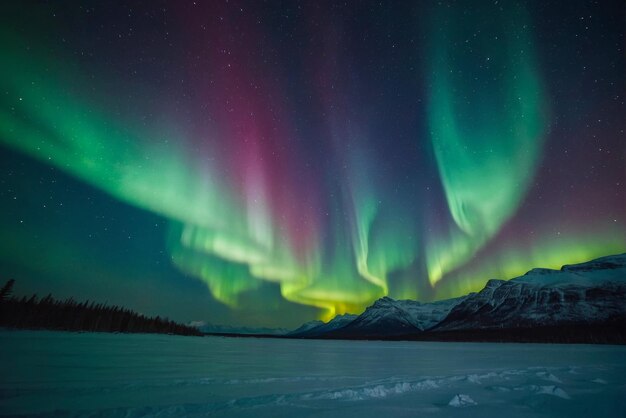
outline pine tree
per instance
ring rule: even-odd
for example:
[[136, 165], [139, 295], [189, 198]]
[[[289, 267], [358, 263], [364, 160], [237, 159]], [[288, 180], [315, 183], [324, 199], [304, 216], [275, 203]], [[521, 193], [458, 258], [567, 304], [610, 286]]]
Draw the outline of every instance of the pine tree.
[[9, 279], [5, 284], [0, 291], [0, 302], [1, 302], [11, 297], [13, 287], [15, 283], [15, 279]]

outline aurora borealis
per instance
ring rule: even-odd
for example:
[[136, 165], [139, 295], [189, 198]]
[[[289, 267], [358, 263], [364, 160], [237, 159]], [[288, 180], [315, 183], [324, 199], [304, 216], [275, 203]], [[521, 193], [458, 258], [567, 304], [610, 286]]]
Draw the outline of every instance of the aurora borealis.
[[489, 278], [511, 278], [535, 267], [552, 268], [626, 250], [624, 2], [572, 2], [565, 11], [559, 2], [415, 2], [282, 2], [274, 1], [82, 3], [63, 1], [2, 4], [0, 32], [0, 274], [17, 279], [16, 290], [104, 300], [185, 321], [202, 319], [224, 324], [291, 326], [307, 320], [359, 312], [383, 295], [427, 301], [452, 297], [480, 289]]

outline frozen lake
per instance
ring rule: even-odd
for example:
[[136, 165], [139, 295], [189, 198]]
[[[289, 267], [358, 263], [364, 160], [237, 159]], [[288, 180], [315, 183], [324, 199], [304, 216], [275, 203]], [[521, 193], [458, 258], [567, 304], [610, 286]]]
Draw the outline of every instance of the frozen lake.
[[39, 331], [0, 331], [0, 415], [119, 417], [151, 416], [168, 417], [195, 416], [314, 417], [405, 417], [428, 416], [497, 417], [548, 416], [611, 417], [626, 416], [626, 347], [615, 346], [515, 344], [283, 340], [271, 339], [198, 338], [156, 335], [117, 335], [90, 333], [83, 334]]

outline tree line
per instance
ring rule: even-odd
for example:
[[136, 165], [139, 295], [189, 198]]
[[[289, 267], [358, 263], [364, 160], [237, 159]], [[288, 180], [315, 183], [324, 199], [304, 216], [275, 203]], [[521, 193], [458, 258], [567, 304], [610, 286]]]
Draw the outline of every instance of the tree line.
[[29, 299], [25, 296], [21, 298], [14, 297], [12, 293], [15, 280], [10, 279], [0, 290], [0, 327], [23, 329], [40, 329], [74, 331], [171, 334], [199, 336], [203, 334], [195, 328], [180, 324], [160, 316], [148, 317], [125, 308], [90, 301], [78, 302], [71, 298], [64, 300], [54, 299], [51, 294], [40, 299], [34, 294]]

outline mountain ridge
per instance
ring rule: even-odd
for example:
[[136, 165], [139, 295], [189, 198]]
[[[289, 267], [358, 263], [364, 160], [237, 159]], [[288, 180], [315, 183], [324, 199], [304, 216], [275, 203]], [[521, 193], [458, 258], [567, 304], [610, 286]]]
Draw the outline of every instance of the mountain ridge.
[[539, 268], [532, 269], [523, 275], [508, 280], [492, 279], [487, 281], [483, 289], [457, 298], [428, 303], [406, 300], [395, 300], [386, 296], [376, 301], [360, 315], [338, 327], [322, 323], [296, 333], [286, 334], [290, 338], [443, 340], [482, 341], [593, 342], [626, 343], [626, 253], [602, 257], [581, 263], [564, 265], [558, 270]]

